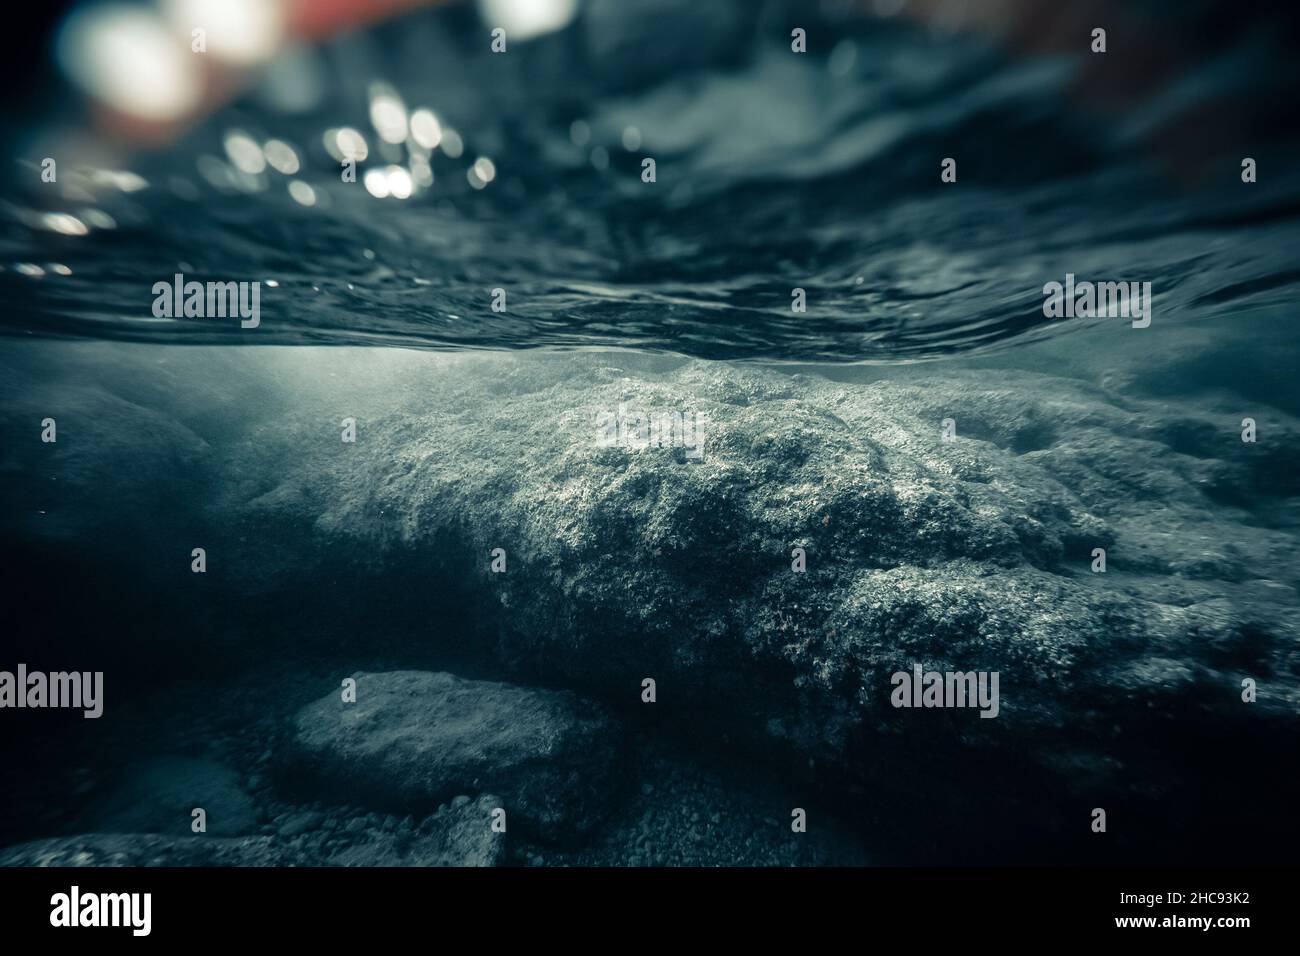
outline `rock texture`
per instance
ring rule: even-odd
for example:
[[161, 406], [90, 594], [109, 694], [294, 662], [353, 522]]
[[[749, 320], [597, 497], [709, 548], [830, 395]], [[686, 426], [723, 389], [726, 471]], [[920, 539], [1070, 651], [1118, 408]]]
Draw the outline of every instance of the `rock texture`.
[[[507, 821], [555, 835], [585, 832], [603, 818], [618, 782], [618, 728], [601, 706], [566, 693], [462, 679], [446, 673], [404, 671], [374, 674], [356, 673], [356, 703], [344, 703], [336, 690], [304, 708], [297, 717], [293, 745], [295, 764], [366, 805], [426, 808], [458, 793], [486, 789], [500, 794]], [[490, 833], [490, 812], [478, 822]]]
[[[470, 371], [402, 382], [401, 412], [365, 421], [366, 454], [310, 453], [274, 490], [241, 508], [249, 527], [261, 519], [286, 522], [319, 549], [350, 548], [370, 574], [403, 574], [414, 565], [470, 585], [494, 607], [486, 630], [505, 666], [635, 701], [643, 677], [655, 676], [663, 696], [718, 707], [759, 734], [775, 735], [807, 753], [857, 767], [861, 749], [883, 736], [919, 732], [915, 715], [888, 707], [889, 675], [919, 662], [928, 669], [1001, 671], [1000, 719], [960, 723], [971, 714], [945, 713], [926, 724], [923, 734], [1001, 746], [1065, 728], [1091, 739], [1083, 748], [1106, 748], [1128, 715], [1277, 721], [1293, 729], [1300, 659], [1296, 591], [1300, 583], [1296, 487], [1300, 426], [1267, 407], [1255, 412], [1269, 440], [1251, 446], [1240, 441], [1240, 410], [1206, 401], [1198, 406], [1131, 399], [1082, 382], [1027, 372], [927, 372], [855, 385], [705, 363], [673, 363], [633, 373], [583, 360], [494, 360], [491, 374]], [[679, 448], [598, 447], [596, 416], [619, 408], [705, 415], [705, 455], [695, 462]], [[1245, 676], [1267, 688], [1252, 711], [1241, 710], [1238, 693]], [[489, 572], [489, 551], [500, 546], [509, 554], [507, 573]], [[1093, 548], [1107, 550], [1107, 573], [1090, 573]], [[795, 546], [807, 549], [807, 573], [790, 569]], [[955, 420], [957, 440], [940, 440], [944, 418]]]
[[427, 818], [413, 833], [392, 832], [336, 849], [329, 858], [329, 866], [357, 866], [484, 867], [500, 865], [505, 862], [508, 833], [495, 833], [491, 828], [492, 810], [505, 804], [502, 798], [485, 794], [474, 801], [462, 795]]
[[0, 851], [0, 867], [65, 867], [214, 866], [288, 866], [311, 865], [312, 861], [293, 851], [276, 845], [270, 837], [247, 837], [243, 838], [204, 836], [175, 837], [152, 834], [90, 833], [74, 836], [45, 839], [17, 845]]
[[0, 866], [18, 867], [135, 866], [427, 866], [477, 867], [501, 865], [506, 860], [507, 834], [492, 833], [489, 825], [491, 809], [503, 803], [499, 797], [484, 795], [475, 800], [462, 796], [417, 823], [409, 820], [375, 826], [365, 813], [354, 808], [337, 808], [328, 816], [317, 814], [319, 826], [312, 831], [238, 838], [215, 836], [179, 836], [126, 832], [97, 832], [34, 841], [0, 850]]

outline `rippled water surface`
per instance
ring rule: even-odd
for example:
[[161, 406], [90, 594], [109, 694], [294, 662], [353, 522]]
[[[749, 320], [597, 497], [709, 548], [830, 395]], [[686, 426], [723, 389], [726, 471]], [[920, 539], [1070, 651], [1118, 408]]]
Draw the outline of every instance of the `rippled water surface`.
[[[939, 35], [912, 22], [833, 20], [824, 27], [830, 39], [803, 57], [788, 52], [779, 18], [759, 19], [719, 3], [696, 44], [666, 42], [683, 25], [667, 15], [640, 44], [607, 29], [599, 45], [575, 27], [501, 57], [478, 49], [463, 15], [435, 12], [337, 41], [311, 61], [324, 93], [306, 113], [283, 112], [253, 94], [203, 121], [173, 148], [123, 157], [116, 173], [84, 168], [57, 199], [31, 174], [9, 182], [0, 247], [6, 332], [175, 342], [392, 344], [438, 348], [614, 347], [755, 360], [875, 362], [940, 356], [1067, 332], [1085, 322], [1044, 319], [1042, 285], [1065, 277], [1152, 282], [1157, 322], [1199, 322], [1285, 302], [1294, 295], [1300, 183], [1293, 165], [1266, 162], [1259, 184], [1241, 184], [1235, 157], [1196, 163], [1152, 134], [1170, 115], [1214, 98], [1237, 74], [1213, 63], [1140, 107], [1101, 107], [1076, 93], [1081, 57], [1011, 55], [984, 37]], [[252, 331], [220, 318], [154, 319], [151, 287], [178, 272], [190, 280], [261, 280], [262, 325]], [[433, 110], [442, 130], [436, 149], [384, 143], [370, 120], [378, 99], [406, 111]], [[355, 183], [340, 182], [336, 130], [356, 129], [367, 146]], [[240, 155], [240, 145], [277, 138], [291, 147], [291, 164]], [[958, 158], [958, 183], [940, 183], [940, 160]], [[395, 169], [403, 198], [375, 198]], [[657, 182], [641, 182], [641, 159], [657, 161]], [[806, 291], [807, 313], [790, 308], [795, 287]], [[490, 309], [496, 287], [507, 292], [505, 312]]]

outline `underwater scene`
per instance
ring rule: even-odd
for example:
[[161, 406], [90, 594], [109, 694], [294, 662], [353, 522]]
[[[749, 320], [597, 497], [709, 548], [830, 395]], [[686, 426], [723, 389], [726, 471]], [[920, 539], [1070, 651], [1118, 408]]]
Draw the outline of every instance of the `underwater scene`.
[[686, 0], [51, 3], [4, 116], [9, 173], [0, 184], [0, 518], [6, 596], [0, 674], [0, 756], [6, 768], [0, 863], [10, 866], [258, 866], [758, 867], [1279, 863], [1300, 851], [1300, 331], [1300, 145], [1297, 10], [1268, 3]]

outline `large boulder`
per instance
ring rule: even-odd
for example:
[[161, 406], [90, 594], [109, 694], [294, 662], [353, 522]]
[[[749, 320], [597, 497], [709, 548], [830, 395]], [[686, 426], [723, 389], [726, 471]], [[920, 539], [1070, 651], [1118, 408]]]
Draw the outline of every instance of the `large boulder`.
[[[250, 525], [263, 517], [293, 523], [320, 549], [351, 549], [363, 571], [398, 580], [412, 569], [466, 586], [480, 597], [475, 616], [504, 666], [635, 704], [644, 677], [656, 678], [661, 700], [707, 705], [756, 736], [774, 735], [806, 753], [858, 773], [881, 738], [916, 731], [917, 715], [889, 707], [890, 674], [911, 668], [1000, 671], [1003, 708], [996, 721], [945, 713], [923, 723], [929, 736], [1025, 750], [1025, 742], [1071, 727], [1070, 747], [1099, 753], [1120, 746], [1128, 716], [1214, 721], [1219, 727], [1263, 719], [1294, 734], [1296, 689], [1284, 676], [1300, 672], [1300, 548], [1285, 524], [1295, 518], [1300, 425], [1266, 405], [1251, 409], [1267, 439], [1251, 445], [1240, 441], [1241, 409], [1212, 398], [1172, 404], [1123, 396], [1081, 381], [1028, 372], [915, 371], [855, 384], [719, 364], [629, 359], [626, 370], [590, 359], [493, 358], [420, 372], [415, 358], [391, 377], [396, 410], [378, 409], [363, 421], [363, 454], [312, 444], [274, 490], [234, 510]], [[620, 409], [705, 416], [703, 455], [682, 447], [639, 448], [598, 442], [600, 421]], [[1250, 709], [1237, 698], [1243, 678], [1256, 678], [1263, 692]], [[489, 570], [495, 547], [509, 555], [505, 574]], [[1051, 763], [1062, 750], [1034, 744], [1028, 751]], [[1107, 550], [1106, 573], [1090, 570], [1096, 548]], [[807, 572], [792, 570], [794, 548], [806, 549]], [[954, 419], [956, 440], [944, 441], [943, 419]]]

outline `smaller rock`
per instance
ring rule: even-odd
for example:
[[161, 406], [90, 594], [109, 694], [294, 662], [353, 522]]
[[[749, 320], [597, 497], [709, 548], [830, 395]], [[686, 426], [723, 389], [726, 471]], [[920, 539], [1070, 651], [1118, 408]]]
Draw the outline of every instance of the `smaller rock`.
[[278, 832], [282, 838], [289, 839], [320, 828], [324, 820], [323, 814], [313, 811], [291, 814], [281, 822]]
[[494, 833], [491, 828], [491, 810], [500, 804], [500, 798], [486, 794], [476, 801], [469, 801], [454, 809], [448, 808], [426, 818], [417, 832], [406, 831], [396, 836], [390, 833], [371, 833], [370, 838], [343, 848], [329, 857], [328, 864], [336, 866], [383, 866], [464, 867], [495, 866], [504, 861], [506, 834]]
[[[602, 706], [569, 693], [462, 679], [447, 673], [400, 671], [384, 673], [356, 673], [356, 703], [344, 703], [334, 691], [299, 711], [289, 764], [362, 804], [394, 810], [427, 809], [453, 796], [451, 811], [463, 812], [469, 804], [464, 790], [479, 787], [501, 795], [510, 822], [548, 838], [586, 832], [604, 817], [617, 786], [620, 733]], [[396, 827], [396, 817], [381, 824], [386, 831]]]

